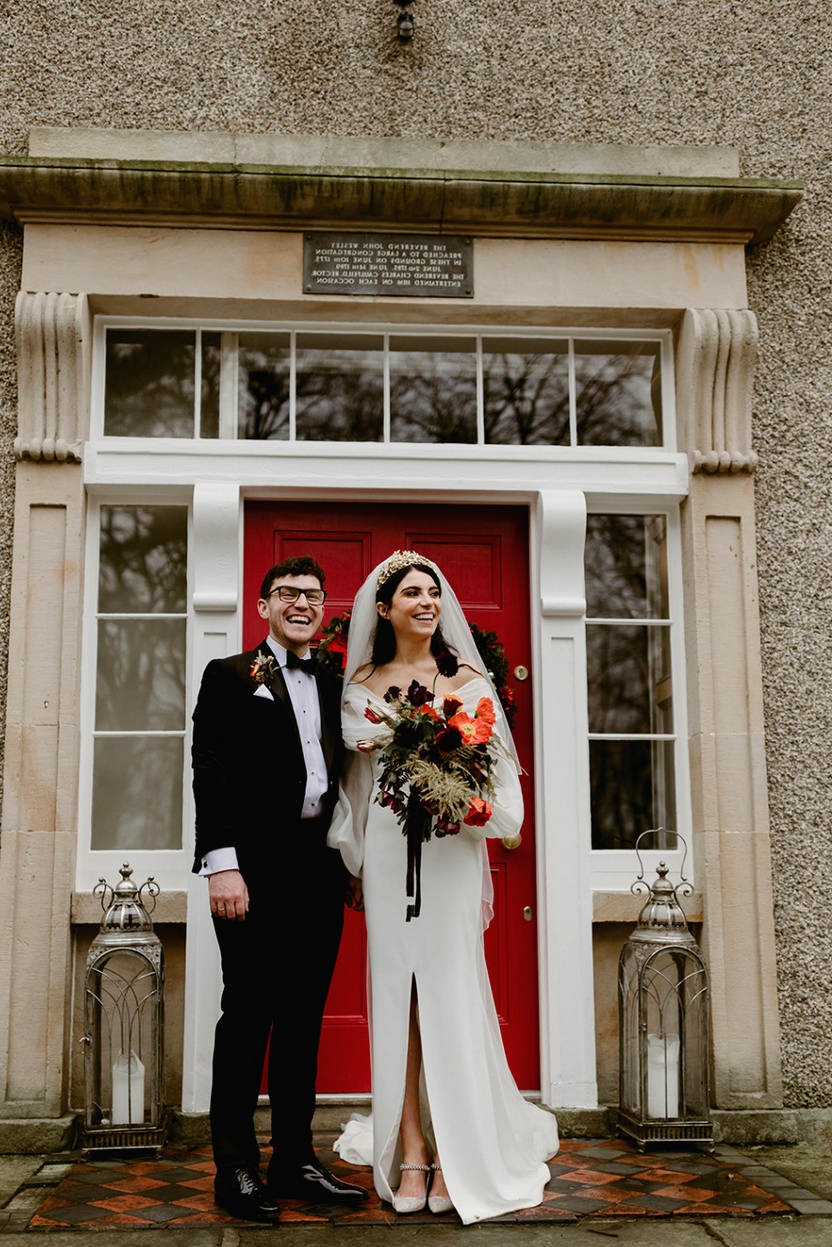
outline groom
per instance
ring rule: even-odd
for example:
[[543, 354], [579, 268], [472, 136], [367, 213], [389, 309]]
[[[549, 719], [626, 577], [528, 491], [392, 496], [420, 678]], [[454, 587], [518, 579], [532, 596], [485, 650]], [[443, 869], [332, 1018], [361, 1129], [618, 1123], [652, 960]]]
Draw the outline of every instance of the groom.
[[[278, 1196], [300, 1197], [312, 1202], [357, 1203], [368, 1197], [363, 1188], [340, 1181], [314, 1157], [311, 1128], [322, 1015], [341, 936], [346, 883], [340, 855], [326, 845], [342, 756], [339, 683], [309, 658], [309, 643], [322, 624], [324, 572], [312, 558], [300, 555], [272, 567], [264, 578], [257, 607], [270, 632], [257, 649], [208, 663], [193, 716], [193, 759], [196, 830], [195, 872], [206, 876], [223, 973], [222, 1013], [216, 1028], [210, 1113], [218, 1204], [236, 1216], [264, 1221], [279, 1216]], [[260, 1156], [253, 1123], [267, 1047], [273, 1152], [266, 1189], [259, 1176]]]

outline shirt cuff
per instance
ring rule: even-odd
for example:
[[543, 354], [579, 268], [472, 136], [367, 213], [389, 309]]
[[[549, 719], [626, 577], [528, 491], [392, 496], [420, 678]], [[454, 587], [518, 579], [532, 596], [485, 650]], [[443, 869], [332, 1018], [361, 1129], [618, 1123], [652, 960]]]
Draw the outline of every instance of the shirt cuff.
[[210, 851], [202, 857], [202, 866], [199, 872], [199, 876], [207, 876], [227, 870], [239, 870], [236, 850], [232, 847], [225, 847]]

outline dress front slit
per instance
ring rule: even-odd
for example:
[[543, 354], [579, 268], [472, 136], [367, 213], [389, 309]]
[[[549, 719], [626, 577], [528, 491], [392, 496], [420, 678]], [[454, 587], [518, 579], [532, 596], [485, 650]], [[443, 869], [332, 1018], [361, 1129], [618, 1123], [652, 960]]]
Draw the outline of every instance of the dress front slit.
[[[394, 814], [370, 798], [343, 834], [358, 835], [357, 817], [363, 822], [363, 878], [372, 1002], [373, 1156], [375, 1186], [382, 1199], [389, 1201], [398, 1185], [402, 1158], [399, 1134], [404, 1097], [412, 984], [416, 989], [422, 1056], [421, 1102], [424, 1136], [439, 1153], [448, 1193], [465, 1224], [538, 1204], [549, 1175], [545, 1161], [558, 1150], [555, 1116], [523, 1100], [509, 1071], [485, 962], [483, 942], [483, 850], [479, 831], [464, 829], [458, 834], [422, 844], [422, 907], [420, 916], [406, 922], [406, 843]], [[523, 813], [519, 785], [513, 763], [504, 759], [488, 834], [505, 835], [516, 831]], [[345, 721], [351, 702], [354, 714], [363, 718], [369, 691], [352, 684], [345, 698]], [[489, 686], [476, 678], [459, 691], [467, 710]], [[356, 785], [364, 793], [377, 790], [378, 762], [362, 755], [354, 762], [372, 769], [372, 781]], [[330, 842], [338, 843], [338, 822]]]

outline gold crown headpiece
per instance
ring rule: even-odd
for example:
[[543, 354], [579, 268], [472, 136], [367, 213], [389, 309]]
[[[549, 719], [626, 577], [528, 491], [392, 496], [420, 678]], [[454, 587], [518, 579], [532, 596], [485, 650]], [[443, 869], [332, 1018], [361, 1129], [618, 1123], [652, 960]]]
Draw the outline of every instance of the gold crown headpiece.
[[377, 590], [395, 573], [405, 568], [413, 566], [426, 566], [438, 571], [434, 563], [426, 557], [412, 550], [396, 550], [382, 566], [377, 579]]

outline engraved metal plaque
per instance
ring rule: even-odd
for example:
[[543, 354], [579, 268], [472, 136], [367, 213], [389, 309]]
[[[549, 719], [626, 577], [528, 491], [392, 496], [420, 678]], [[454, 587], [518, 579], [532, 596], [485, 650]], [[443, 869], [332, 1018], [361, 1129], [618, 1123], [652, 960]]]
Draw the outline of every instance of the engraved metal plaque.
[[471, 238], [425, 235], [308, 232], [304, 234], [304, 293], [398, 296], [473, 298], [473, 244]]

